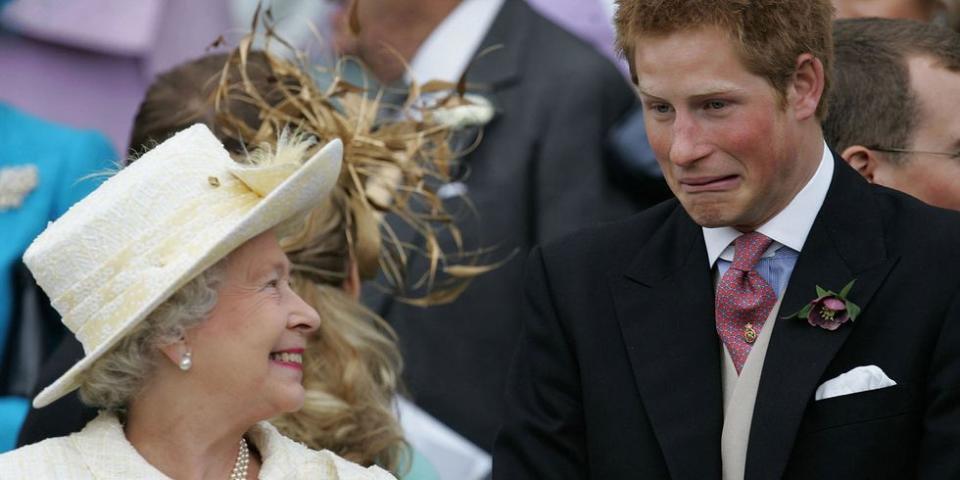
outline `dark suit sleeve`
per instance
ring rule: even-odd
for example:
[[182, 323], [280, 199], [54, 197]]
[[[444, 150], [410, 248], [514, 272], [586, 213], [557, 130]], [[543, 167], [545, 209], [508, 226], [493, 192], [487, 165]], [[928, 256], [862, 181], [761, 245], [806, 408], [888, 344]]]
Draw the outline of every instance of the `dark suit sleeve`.
[[584, 423], [580, 398], [579, 370], [569, 340], [559, 322], [547, 280], [541, 251], [538, 247], [530, 254], [526, 269], [523, 329], [508, 379], [506, 397], [507, 409], [504, 424], [495, 444], [493, 474], [494, 480], [548, 479], [557, 480], [586, 478], [586, 453], [584, 441]]
[[558, 86], [544, 98], [553, 103], [537, 158], [534, 202], [538, 236], [533, 243], [538, 244], [560, 237], [582, 227], [622, 218], [638, 211], [638, 207], [628, 192], [614, 186], [609, 166], [616, 161], [609, 144], [609, 137], [614, 126], [636, 106], [636, 98], [629, 86], [612, 65], [595, 63], [588, 66], [572, 64], [576, 71], [570, 71], [563, 82], [554, 82]]
[[920, 461], [919, 460], [920, 479], [953, 479], [960, 478], [960, 292], [954, 298], [946, 316], [937, 345], [934, 351], [927, 386], [927, 401]]
[[[40, 410], [31, 407], [16, 442], [18, 447], [29, 445], [50, 438], [67, 435], [81, 430], [87, 422], [96, 417], [97, 409], [83, 405], [76, 390]], [[51, 356], [44, 364], [40, 374], [37, 393], [43, 388], [51, 384], [84, 356], [82, 346], [73, 335], [68, 333]]]

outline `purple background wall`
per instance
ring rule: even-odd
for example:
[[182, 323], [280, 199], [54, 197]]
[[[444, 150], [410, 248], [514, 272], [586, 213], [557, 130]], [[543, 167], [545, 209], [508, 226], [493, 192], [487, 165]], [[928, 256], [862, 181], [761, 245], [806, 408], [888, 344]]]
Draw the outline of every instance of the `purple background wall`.
[[[14, 0], [3, 10], [0, 23], [0, 100], [38, 116], [77, 127], [97, 129], [107, 135], [118, 152], [125, 152], [132, 120], [145, 90], [156, 74], [184, 61], [203, 55], [207, 46], [220, 35], [235, 39], [242, 35], [248, 21], [245, 14], [255, 8], [256, 0], [71, 0], [66, 2], [49, 0]], [[528, 0], [543, 14], [582, 37], [613, 60], [613, 32], [609, 17], [609, 0]], [[302, 11], [317, 15], [323, 0], [285, 0], [277, 5], [287, 9], [287, 15], [293, 16]]]

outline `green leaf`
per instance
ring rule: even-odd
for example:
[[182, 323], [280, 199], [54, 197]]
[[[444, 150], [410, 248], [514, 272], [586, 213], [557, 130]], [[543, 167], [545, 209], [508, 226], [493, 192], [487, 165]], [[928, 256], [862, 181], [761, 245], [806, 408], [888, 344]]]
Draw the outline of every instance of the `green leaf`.
[[861, 310], [859, 306], [854, 303], [849, 301], [845, 301], [845, 305], [849, 316], [851, 320], [855, 320], [856, 317], [859, 316]]
[[809, 314], [811, 307], [809, 303], [802, 308], [798, 311], [788, 316], [782, 317], [784, 319], [791, 319], [796, 317], [800, 318], [805, 319], [809, 316]]
[[827, 296], [830, 292], [817, 285], [816, 287], [817, 297], [819, 298]]
[[839, 294], [839, 297], [845, 299], [847, 295], [852, 288], [856, 280], [855, 278], [854, 280], [852, 280], [845, 286], [843, 288]]

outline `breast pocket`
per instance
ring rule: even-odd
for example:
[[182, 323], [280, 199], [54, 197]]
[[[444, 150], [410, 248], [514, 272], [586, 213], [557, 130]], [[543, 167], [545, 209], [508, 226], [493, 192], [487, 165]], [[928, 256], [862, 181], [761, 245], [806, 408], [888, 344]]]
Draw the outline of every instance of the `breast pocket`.
[[809, 406], [801, 428], [802, 433], [809, 433], [834, 427], [859, 423], [893, 417], [920, 410], [922, 406], [922, 396], [919, 386], [912, 384], [899, 384], [894, 386], [815, 401]]

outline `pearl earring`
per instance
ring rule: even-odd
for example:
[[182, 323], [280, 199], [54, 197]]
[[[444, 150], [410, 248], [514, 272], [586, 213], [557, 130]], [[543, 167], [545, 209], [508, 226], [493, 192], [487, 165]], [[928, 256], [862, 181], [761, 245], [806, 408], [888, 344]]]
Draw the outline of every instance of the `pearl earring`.
[[192, 356], [190, 350], [182, 354], [181, 359], [179, 363], [179, 368], [183, 371], [188, 371], [192, 366]]

